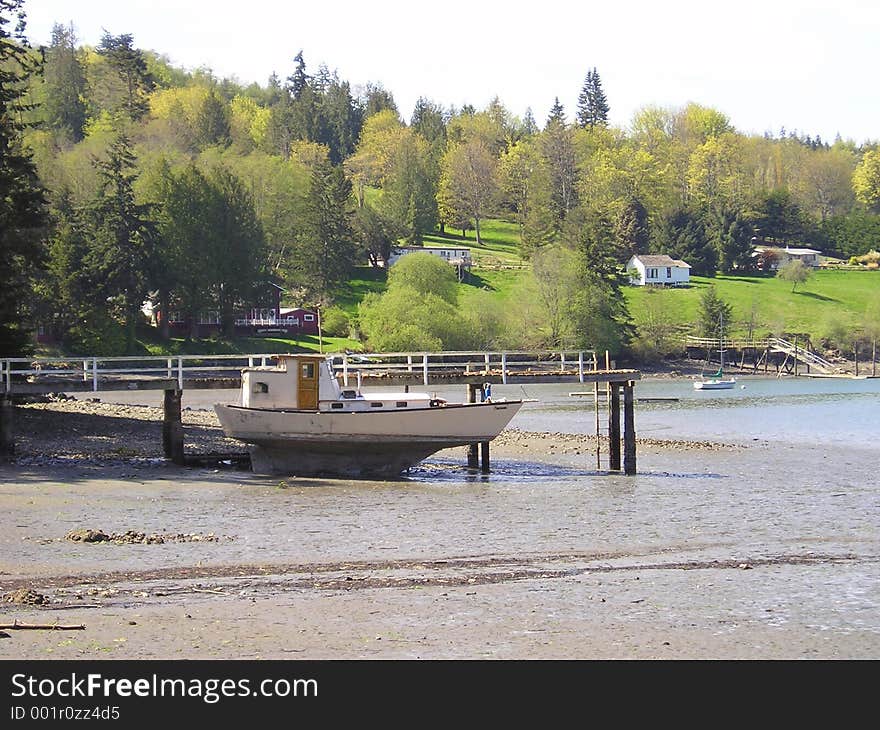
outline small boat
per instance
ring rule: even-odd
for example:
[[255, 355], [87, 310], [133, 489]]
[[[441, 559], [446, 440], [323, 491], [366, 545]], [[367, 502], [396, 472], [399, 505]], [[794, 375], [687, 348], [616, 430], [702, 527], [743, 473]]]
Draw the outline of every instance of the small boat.
[[700, 390], [709, 390], [732, 389], [736, 383], [736, 379], [732, 377], [724, 379], [723, 374], [723, 369], [719, 368], [718, 372], [709, 378], [704, 379], [694, 382], [694, 388]]
[[725, 379], [723, 375], [724, 359], [723, 332], [723, 314], [719, 318], [719, 354], [720, 358], [718, 371], [711, 376], [694, 382], [694, 388], [698, 390], [710, 390], [733, 389], [736, 383], [736, 379], [732, 377]]
[[254, 473], [377, 478], [396, 478], [407, 469], [442, 449], [489, 441], [497, 437], [521, 408], [523, 400], [488, 400], [478, 403], [450, 403], [429, 393], [403, 391], [362, 393], [359, 379], [357, 388], [344, 387], [335, 376], [331, 359], [323, 355], [275, 355], [278, 365], [246, 368], [241, 371], [241, 404], [215, 404], [215, 410], [226, 435], [248, 443]]

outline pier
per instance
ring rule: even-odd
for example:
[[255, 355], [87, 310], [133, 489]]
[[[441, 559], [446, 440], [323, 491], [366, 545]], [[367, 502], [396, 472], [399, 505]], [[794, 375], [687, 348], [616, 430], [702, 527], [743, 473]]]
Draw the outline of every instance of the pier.
[[[621, 392], [623, 400], [623, 472], [636, 474], [634, 407], [634, 384], [641, 376], [638, 370], [613, 368], [606, 355], [604, 369], [600, 369], [595, 351], [461, 351], [449, 352], [343, 353], [330, 355], [337, 378], [344, 385], [380, 386], [393, 383], [398, 386], [466, 385], [466, 403], [484, 400], [492, 384], [555, 382], [591, 383], [598, 394], [600, 383], [607, 389], [609, 450], [608, 470], [621, 471]], [[181, 416], [181, 403], [184, 390], [233, 389], [240, 388], [242, 368], [271, 365], [274, 353], [238, 355], [104, 358], [100, 357], [39, 359], [11, 358], [0, 360], [0, 463], [14, 456], [14, 411], [16, 398], [56, 393], [157, 390], [164, 390], [162, 439], [164, 455], [175, 464], [189, 463], [184, 451], [184, 433]], [[489, 443], [468, 446], [468, 467], [490, 471]], [[597, 438], [599, 434], [598, 398], [596, 399]]]

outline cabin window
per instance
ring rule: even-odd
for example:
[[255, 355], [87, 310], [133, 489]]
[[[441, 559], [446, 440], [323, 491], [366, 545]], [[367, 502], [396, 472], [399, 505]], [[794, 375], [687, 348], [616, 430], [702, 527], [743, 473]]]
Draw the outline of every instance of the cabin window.
[[384, 406], [383, 402], [371, 402], [370, 404], [371, 408], [380, 408]]
[[356, 398], [356, 391], [352, 390], [342, 390], [341, 393], [341, 398], [352, 399]]
[[303, 363], [302, 366], [302, 379], [313, 380], [315, 377], [315, 363]]
[[404, 401], [397, 401], [396, 403], [396, 407], [401, 408], [405, 408], [408, 406], [408, 402]]
[[315, 320], [315, 315], [311, 314], [304, 314], [303, 316], [303, 320], [309, 322], [311, 322]]
[[667, 278], [671, 278], [672, 276], [672, 269], [671, 267], [667, 267], [666, 270], [666, 276]]
[[268, 384], [263, 382], [256, 382], [253, 387], [252, 392], [255, 393], [268, 393], [269, 389]]
[[342, 409], [345, 405], [341, 403], [332, 403], [331, 406], [332, 409]]

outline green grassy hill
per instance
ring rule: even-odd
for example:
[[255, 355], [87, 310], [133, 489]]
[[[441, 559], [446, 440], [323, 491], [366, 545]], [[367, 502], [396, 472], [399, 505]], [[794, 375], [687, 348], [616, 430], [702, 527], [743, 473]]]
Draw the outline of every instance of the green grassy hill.
[[[825, 335], [832, 326], [849, 328], [854, 331], [862, 328], [869, 301], [880, 297], [880, 273], [868, 271], [817, 270], [793, 293], [791, 284], [771, 276], [742, 276], [692, 277], [690, 287], [662, 291], [662, 302], [671, 322], [680, 325], [683, 329], [696, 330], [699, 318], [700, 298], [708, 286], [715, 286], [718, 295], [732, 306], [734, 318], [731, 329], [733, 336], [747, 335], [750, 321], [754, 320], [756, 335], [780, 334], [784, 332], [809, 334], [814, 341]], [[643, 287], [626, 287], [625, 294], [630, 311], [636, 321], [644, 321], [646, 307], [651, 293]]]

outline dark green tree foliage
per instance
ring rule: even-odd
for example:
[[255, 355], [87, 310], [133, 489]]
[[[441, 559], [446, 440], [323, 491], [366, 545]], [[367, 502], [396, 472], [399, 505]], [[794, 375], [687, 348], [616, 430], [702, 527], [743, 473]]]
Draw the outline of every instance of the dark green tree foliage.
[[618, 264], [613, 237], [613, 226], [601, 213], [579, 208], [573, 211], [566, 223], [561, 236], [563, 244], [574, 250], [577, 256], [579, 286], [574, 294], [571, 309], [579, 346], [617, 354], [627, 346], [634, 333], [633, 327], [622, 288], [628, 279]]
[[410, 123], [410, 127], [431, 143], [437, 142], [446, 143], [446, 121], [443, 107], [423, 97], [419, 97], [414, 108]]
[[785, 243], [802, 238], [805, 231], [805, 223], [803, 213], [788, 191], [783, 189], [778, 189], [770, 192], [757, 201], [749, 217], [758, 237], [764, 240]]
[[98, 53], [106, 58], [109, 64], [122, 83], [123, 91], [120, 108], [131, 120], [140, 120], [149, 110], [148, 94], [155, 87], [155, 81], [147, 69], [145, 56], [141, 50], [134, 48], [132, 34], [125, 34], [114, 36], [105, 32], [97, 49]]
[[379, 112], [386, 110], [392, 111], [396, 114], [400, 114], [391, 92], [383, 88], [382, 84], [367, 83], [364, 89], [362, 96], [361, 104], [363, 111], [363, 118], [365, 119]]
[[820, 224], [819, 234], [822, 248], [829, 254], [833, 253], [843, 258], [864, 255], [872, 248], [880, 248], [880, 216], [864, 211], [856, 210], [846, 215], [831, 216]]
[[195, 335], [199, 312], [210, 307], [213, 280], [212, 269], [218, 257], [224, 254], [214, 226], [214, 214], [222, 208], [218, 192], [193, 164], [177, 174], [166, 169], [162, 180], [160, 230], [162, 245], [162, 258], [165, 263], [163, 275], [157, 282], [159, 306], [164, 315], [162, 319], [167, 322], [167, 316], [173, 308], [180, 310], [189, 327], [190, 336]]
[[726, 339], [732, 324], [732, 306], [718, 296], [715, 286], [711, 285], [702, 293], [700, 300], [700, 330], [703, 337], [716, 339], [722, 337]]
[[555, 97], [554, 102], [550, 110], [545, 128], [546, 129], [552, 125], [559, 126], [565, 126], [566, 122], [564, 107], [560, 102], [558, 97]]
[[735, 271], [747, 271], [754, 268], [754, 262], [751, 255], [753, 248], [751, 240], [754, 234], [753, 228], [741, 213], [731, 210], [710, 212], [706, 214], [706, 224], [707, 234], [714, 244], [718, 253], [718, 268], [725, 273], [731, 273]]
[[551, 199], [556, 231], [560, 230], [568, 214], [577, 204], [577, 193], [576, 189], [577, 177], [576, 155], [574, 146], [573, 131], [564, 121], [564, 112], [557, 99], [541, 140], [542, 146], [541, 151], [548, 164], [550, 175]]
[[[32, 276], [44, 262], [45, 252], [41, 237], [47, 221], [44, 196], [32, 159], [20, 140], [27, 125], [20, 120], [30, 108], [25, 102], [27, 79], [39, 69], [29, 55], [23, 36], [25, 26], [21, 0], [0, 0], [0, 355], [11, 356], [22, 354], [27, 348], [29, 333], [24, 325], [33, 297], [30, 284]], [[17, 25], [11, 32], [6, 26], [17, 16]]]
[[538, 133], [539, 129], [535, 120], [531, 107], [528, 107], [524, 116], [522, 128], [523, 136], [531, 136]]
[[210, 212], [211, 234], [208, 244], [214, 253], [210, 268], [212, 275], [212, 298], [220, 313], [222, 331], [227, 338], [234, 336], [235, 310], [252, 302], [259, 282], [264, 278], [266, 256], [264, 234], [256, 214], [252, 197], [240, 179], [221, 165], [210, 173], [209, 180], [214, 190], [215, 209]]
[[379, 266], [381, 262], [386, 262], [390, 255], [395, 240], [393, 225], [369, 204], [357, 208], [353, 222], [353, 231], [361, 250], [365, 252], [368, 260], [372, 266]]
[[656, 248], [658, 253], [668, 254], [673, 258], [682, 260], [690, 265], [692, 274], [707, 276], [715, 276], [718, 264], [718, 252], [712, 241], [708, 238], [702, 216], [684, 207], [673, 211], [665, 217], [658, 232]]
[[291, 98], [295, 101], [299, 99], [307, 85], [309, 84], [310, 78], [306, 73], [306, 66], [301, 49], [294, 58], [295, 69], [292, 74], [288, 77], [284, 88], [290, 94]]
[[614, 222], [614, 238], [619, 250], [619, 256], [621, 260], [628, 260], [632, 255], [645, 253], [649, 251], [650, 233], [650, 228], [647, 210], [639, 199], [631, 197], [625, 201]]
[[100, 190], [86, 212], [90, 234], [93, 238], [84, 263], [93, 274], [98, 305], [102, 300], [115, 302], [126, 328], [126, 349], [129, 354], [134, 352], [136, 328], [149, 287], [150, 258], [155, 255], [157, 240], [155, 226], [150, 215], [150, 207], [136, 203], [133, 185], [137, 177], [136, 162], [128, 137], [123, 132], [111, 143], [106, 159], [94, 161], [100, 180]]
[[577, 114], [577, 120], [580, 127], [592, 129], [597, 126], [607, 126], [608, 120], [609, 106], [604, 92], [602, 88], [601, 80], [595, 66], [586, 76], [583, 86], [578, 99]]
[[48, 126], [69, 142], [75, 143], [83, 140], [86, 117], [85, 97], [86, 93], [86, 83], [84, 71], [77, 52], [76, 45], [77, 40], [72, 26], [66, 28], [59, 24], [54, 24], [52, 31], [51, 43], [45, 54], [44, 74], [45, 92], [44, 113]]
[[405, 237], [409, 243], [420, 245], [424, 234], [433, 230], [437, 224], [438, 216], [435, 176], [429, 167], [430, 161], [423, 158], [414, 142], [410, 139], [403, 144], [397, 152], [391, 173], [386, 182], [381, 204], [381, 210], [386, 219], [392, 223], [398, 237]]
[[351, 221], [352, 209], [352, 186], [341, 168], [326, 163], [318, 166], [313, 172], [304, 229], [298, 244], [296, 260], [294, 267], [299, 284], [305, 288], [311, 300], [319, 304], [326, 304], [330, 302], [336, 289], [350, 276], [355, 257], [356, 243]]
[[228, 112], [225, 104], [217, 94], [215, 90], [211, 90], [203, 102], [198, 112], [195, 125], [199, 145], [203, 148], [215, 145], [228, 146], [231, 140], [230, 126]]
[[355, 151], [363, 123], [363, 111], [352, 96], [349, 83], [340, 81], [334, 76], [322, 95], [321, 112], [324, 119], [323, 131], [324, 137], [318, 140], [327, 145], [330, 151], [329, 156], [332, 163], [339, 164]]

